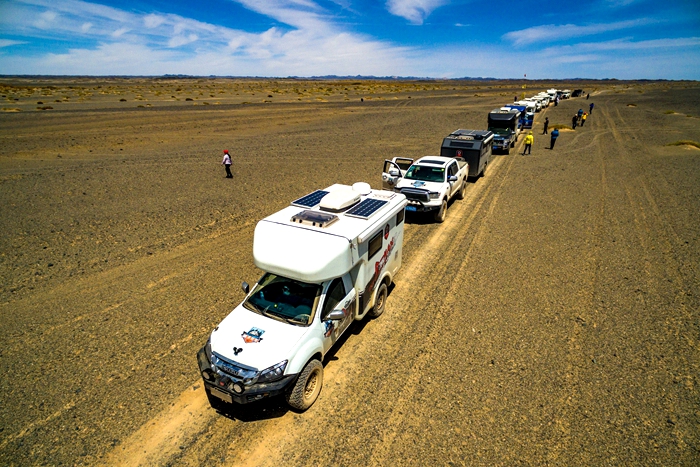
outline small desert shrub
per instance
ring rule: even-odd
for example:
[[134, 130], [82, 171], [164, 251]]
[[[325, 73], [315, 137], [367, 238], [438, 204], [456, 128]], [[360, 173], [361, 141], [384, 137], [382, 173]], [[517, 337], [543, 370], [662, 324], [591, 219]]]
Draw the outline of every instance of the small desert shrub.
[[127, 100], [124, 98], [122, 98], [118, 101], [122, 102], [126, 102]]
[[41, 101], [38, 101], [37, 104], [38, 105], [42, 105], [45, 104]]
[[668, 115], [676, 113], [675, 111], [671, 110], [670, 110], [663, 111], [665, 112], [663, 113]]
[[630, 103], [626, 105], [629, 107], [636, 107], [637, 105], [638, 104]]
[[570, 127], [569, 125], [559, 124], [552, 124], [554, 125], [549, 125], [549, 129], [569, 129]]
[[36, 110], [51, 110], [54, 108], [50, 106], [41, 106], [36, 108], [38, 109]]
[[695, 147], [699, 149], [700, 149], [700, 143], [690, 140], [680, 140], [675, 142], [669, 143], [665, 146], [682, 146], [687, 145]]
[[191, 98], [187, 98], [184, 100], [189, 101], [193, 101], [193, 99]]

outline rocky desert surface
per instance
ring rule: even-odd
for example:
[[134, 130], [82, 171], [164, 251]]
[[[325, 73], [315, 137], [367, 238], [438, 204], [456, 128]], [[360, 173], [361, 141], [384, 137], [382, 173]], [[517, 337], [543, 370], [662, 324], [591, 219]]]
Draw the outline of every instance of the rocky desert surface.
[[[0, 367], [0, 465], [348, 465], [559, 465], [700, 465], [700, 152], [700, 84], [693, 82], [340, 81], [223, 79], [0, 78]], [[261, 273], [252, 262], [252, 235], [256, 222], [302, 195], [331, 184], [364, 181], [379, 189], [384, 158], [437, 154], [443, 137], [458, 128], [485, 129], [488, 111], [521, 96], [551, 88], [585, 89], [592, 96], [567, 100], [536, 115], [532, 156], [496, 155], [484, 176], [470, 184], [466, 199], [452, 203], [442, 225], [421, 217], [407, 217], [403, 264], [381, 318], [358, 322], [326, 359], [324, 385], [318, 401], [305, 413], [294, 413], [276, 398], [218, 413], [208, 405], [195, 358], [213, 328], [244, 296], [240, 281], [254, 282]], [[592, 102], [596, 105], [584, 128], [564, 129], [553, 151], [541, 131], [545, 115], [553, 125], [569, 126], [573, 113]], [[221, 163], [222, 149], [232, 152], [234, 179], [226, 179]]]

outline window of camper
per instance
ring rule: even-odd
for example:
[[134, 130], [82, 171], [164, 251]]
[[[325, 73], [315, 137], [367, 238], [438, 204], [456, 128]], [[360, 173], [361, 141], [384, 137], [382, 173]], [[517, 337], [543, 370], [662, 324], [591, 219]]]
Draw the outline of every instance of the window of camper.
[[400, 225], [404, 220], [405, 212], [404, 208], [397, 213], [396, 220], [396, 225]]
[[381, 230], [376, 234], [369, 240], [368, 255], [368, 259], [371, 259], [375, 254], [381, 250], [382, 246], [383, 235], [383, 231]]

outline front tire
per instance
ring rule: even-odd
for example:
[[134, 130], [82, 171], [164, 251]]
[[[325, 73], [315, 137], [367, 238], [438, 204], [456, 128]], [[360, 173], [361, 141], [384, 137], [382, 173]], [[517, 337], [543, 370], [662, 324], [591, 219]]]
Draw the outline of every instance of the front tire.
[[446, 217], [447, 205], [447, 200], [443, 198], [440, 209], [435, 212], [434, 217], [435, 222], [439, 223], [443, 223]]
[[367, 314], [372, 318], [376, 318], [380, 316], [384, 312], [385, 308], [386, 301], [388, 294], [388, 289], [386, 283], [382, 283], [379, 287], [376, 293], [376, 297], [374, 307]]
[[298, 378], [293, 388], [287, 395], [286, 399], [288, 404], [294, 409], [301, 411], [307, 410], [317, 399], [322, 387], [323, 381], [323, 366], [319, 360], [313, 359], [307, 363]]

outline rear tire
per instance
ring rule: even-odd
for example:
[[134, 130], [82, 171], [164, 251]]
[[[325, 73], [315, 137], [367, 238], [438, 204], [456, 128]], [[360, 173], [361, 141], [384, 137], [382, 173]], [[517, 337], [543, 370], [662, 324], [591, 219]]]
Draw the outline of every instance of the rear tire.
[[294, 409], [300, 411], [305, 411], [316, 401], [321, 390], [323, 382], [323, 365], [319, 360], [313, 359], [307, 363], [298, 378], [293, 388], [287, 395], [286, 399], [288, 404]]
[[372, 318], [378, 318], [384, 312], [385, 308], [386, 301], [388, 294], [388, 289], [386, 283], [382, 283], [379, 287], [376, 293], [375, 303], [372, 309], [367, 314]]
[[447, 205], [447, 200], [443, 198], [440, 209], [435, 212], [434, 217], [435, 222], [439, 223], [443, 223], [446, 217]]

